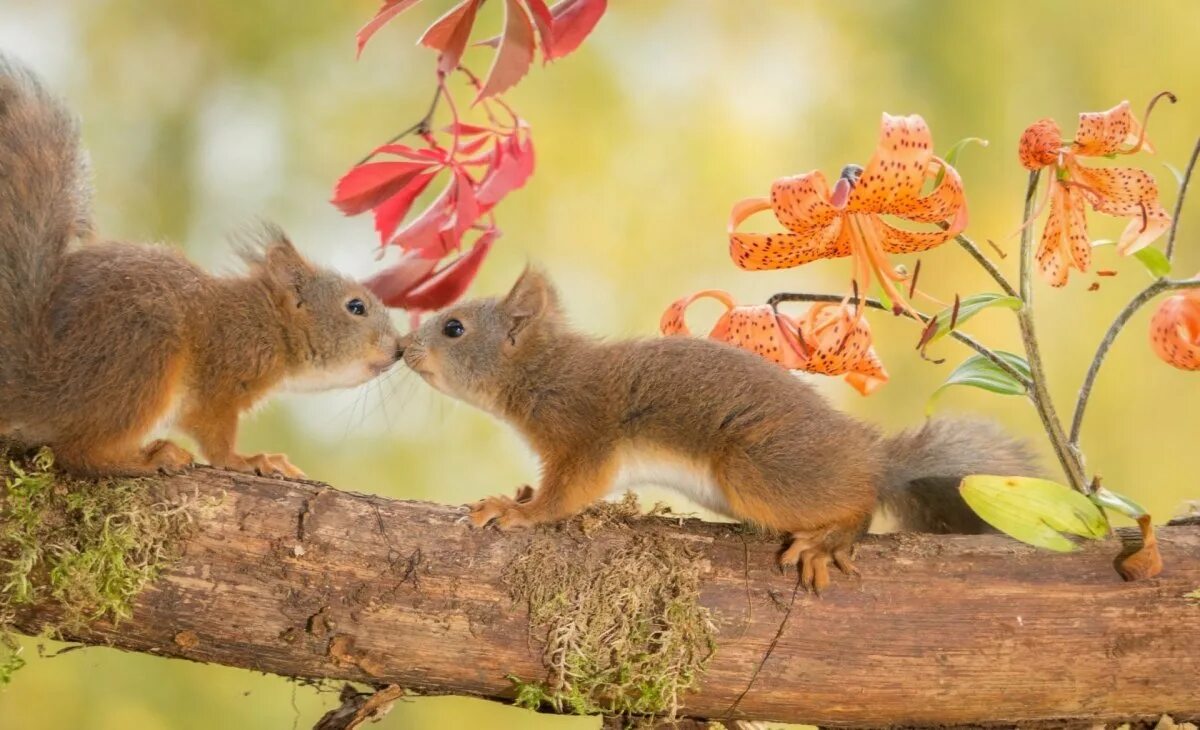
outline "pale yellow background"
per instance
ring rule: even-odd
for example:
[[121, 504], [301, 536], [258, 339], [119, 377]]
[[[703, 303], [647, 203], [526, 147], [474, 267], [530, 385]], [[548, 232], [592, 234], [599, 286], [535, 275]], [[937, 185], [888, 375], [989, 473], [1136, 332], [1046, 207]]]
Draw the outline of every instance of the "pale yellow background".
[[[1154, 92], [1171, 88], [1181, 103], [1160, 107], [1149, 127], [1160, 154], [1136, 159], [1157, 175], [1169, 206], [1177, 188], [1163, 161], [1182, 167], [1200, 127], [1200, 78], [1196, 66], [1200, 5], [1190, 0], [945, 2], [856, 1], [814, 2], [613, 0], [609, 14], [578, 53], [548, 68], [536, 68], [509, 99], [533, 124], [538, 154], [537, 175], [497, 210], [504, 234], [473, 289], [481, 294], [502, 291], [528, 260], [541, 263], [561, 285], [567, 306], [579, 327], [606, 336], [652, 335], [667, 303], [700, 287], [725, 287], [747, 302], [787, 289], [841, 291], [850, 274], [846, 261], [763, 275], [737, 271], [727, 258], [724, 226], [731, 202], [765, 192], [773, 178], [819, 168], [830, 174], [871, 155], [880, 112], [924, 114], [942, 151], [966, 135], [991, 139], [988, 149], [968, 148], [961, 161], [976, 239], [994, 238], [1014, 253], [1024, 175], [1014, 148], [1023, 126], [1045, 115], [1059, 118], [1069, 138], [1077, 112], [1104, 109], [1128, 97], [1139, 111]], [[356, 64], [352, 34], [376, 9], [376, 0], [207, 0], [1, 0], [0, 48], [25, 58], [78, 107], [94, 157], [101, 227], [108, 235], [169, 241], [214, 268], [235, 266], [223, 235], [259, 215], [279, 221], [311, 256], [360, 275], [373, 272], [375, 239], [369, 217], [345, 219], [327, 202], [333, 182], [353, 161], [420, 115], [431, 93], [433, 55], [413, 45], [420, 31], [450, 3], [429, 0], [382, 31]], [[312, 476], [361, 491], [456, 504], [530, 480], [535, 462], [514, 435], [488, 417], [437, 395], [405, 371], [353, 392], [281, 398], [250, 420], [241, 442], [246, 449], [286, 450]], [[0, 729], [309, 728], [332, 699], [281, 679], [235, 670], [93, 649], [33, 661], [0, 696]], [[1102, 374], [1083, 440], [1092, 466], [1163, 519], [1200, 494], [1196, 470], [1200, 376], [1170, 369], [1149, 354], [1145, 312], [1134, 318]], [[1065, 409], [1108, 319], [1147, 278], [1134, 261], [1117, 261], [1110, 248], [1097, 254], [1097, 267], [1120, 269], [1097, 293], [1084, 291], [1094, 276], [1076, 277], [1067, 291], [1038, 290], [1039, 321], [1054, 394]], [[862, 399], [839, 381], [817, 382], [842, 407], [892, 428], [920, 421], [927, 396], [967, 352], [949, 341], [933, 347], [946, 365], [923, 363], [911, 350], [917, 333], [910, 324], [873, 315], [879, 350], [894, 378], [876, 397]], [[595, 728], [597, 720], [551, 718], [480, 701], [445, 698], [404, 702], [379, 728]], [[992, 288], [960, 251], [948, 246], [926, 257], [921, 284], [943, 298]], [[1022, 434], [1040, 440], [1039, 425], [1025, 401], [965, 391], [946, 394], [941, 409], [988, 413]], [[1200, 199], [1193, 197], [1179, 242], [1179, 275], [1200, 270]], [[980, 316], [968, 328], [1000, 348], [1018, 347], [1011, 316], [997, 311]], [[1120, 225], [1093, 216], [1095, 238], [1112, 236]], [[496, 27], [498, 5], [491, 2], [480, 23]], [[485, 71], [488, 52], [472, 52], [470, 63]], [[694, 322], [710, 321], [716, 309], [697, 307]]]

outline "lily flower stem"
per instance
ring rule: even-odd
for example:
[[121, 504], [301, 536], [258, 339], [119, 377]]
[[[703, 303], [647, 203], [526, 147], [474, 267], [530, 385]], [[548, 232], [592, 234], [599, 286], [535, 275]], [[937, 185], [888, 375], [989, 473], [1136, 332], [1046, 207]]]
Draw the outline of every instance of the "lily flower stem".
[[1010, 296], [1018, 296], [1017, 290], [1013, 287], [996, 266], [978, 247], [975, 243], [960, 233], [955, 239], [988, 273], [1003, 290]]
[[[1129, 303], [1119, 312], [1100, 343], [1080, 389], [1071, 428], [1069, 446], [1078, 455], [1080, 450], [1078, 445], [1086, 408], [1097, 375], [1110, 348], [1124, 326], [1136, 311], [1163, 292], [1191, 288], [1200, 288], [1200, 276], [1189, 279], [1170, 279], [1166, 277], [1159, 278], [1133, 297]], [[1180, 218], [1189, 183], [1200, 156], [1200, 139], [1198, 139], [1182, 179], [1165, 250], [1168, 260], [1173, 260], [1174, 246]]]
[[[846, 302], [893, 313], [893, 309], [877, 299], [860, 297], [858, 298], [832, 294], [794, 293], [778, 293], [768, 299], [768, 304], [774, 308], [782, 302], [826, 302], [837, 303]], [[950, 330], [949, 335], [989, 360], [1028, 389], [1031, 387], [1031, 381], [1001, 358], [992, 350], [973, 338], [957, 330]], [[918, 311], [911, 312], [901, 310], [900, 314], [926, 324], [931, 320], [930, 316]]]
[[[1080, 492], [1087, 494], [1088, 488], [1081, 456], [1071, 448], [1056, 411], [1047, 386], [1045, 371], [1035, 330], [1033, 314], [1033, 267], [1032, 226], [1026, 226], [1021, 233], [1019, 281], [1022, 306], [1016, 313], [1033, 386], [1026, 392], [1037, 412], [1070, 485]], [[1023, 220], [1028, 220], [1032, 212], [1041, 171], [1032, 171], [1030, 175], [1026, 194]]]

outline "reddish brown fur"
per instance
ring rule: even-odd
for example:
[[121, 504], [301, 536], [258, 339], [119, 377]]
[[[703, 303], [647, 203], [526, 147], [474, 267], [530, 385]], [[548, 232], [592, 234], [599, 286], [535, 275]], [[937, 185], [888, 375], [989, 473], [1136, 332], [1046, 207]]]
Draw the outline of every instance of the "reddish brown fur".
[[[0, 59], [0, 352], [0, 434], [52, 446], [62, 466], [89, 474], [142, 474], [190, 465], [192, 456], [168, 441], [143, 442], [155, 426], [173, 414], [212, 464], [244, 471], [302, 476], [282, 455], [243, 456], [234, 451], [239, 415], [287, 380], [305, 380], [321, 387], [356, 384], [388, 368], [397, 358], [397, 335], [384, 308], [364, 287], [331, 271], [311, 266], [279, 230], [267, 227], [262, 242], [243, 253], [251, 268], [246, 276], [214, 277], [166, 247], [97, 240], [91, 232], [88, 183], [74, 119], [30, 74]], [[353, 298], [365, 303], [363, 316], [347, 311]]]
[[[439, 389], [500, 416], [519, 430], [542, 459], [540, 489], [484, 500], [472, 508], [471, 522], [479, 527], [493, 521], [501, 528], [523, 527], [567, 518], [611, 491], [628, 453], [645, 454], [716, 484], [715, 507], [737, 518], [789, 533], [792, 539], [780, 562], [801, 567], [804, 583], [819, 590], [827, 584], [830, 561], [850, 573], [849, 547], [867, 528], [881, 490], [905, 490], [923, 478], [932, 493], [914, 498], [922, 509], [947, 498], [963, 475], [994, 461], [943, 456], [948, 472], [929, 456], [947, 436], [935, 428], [884, 440], [876, 429], [834, 409], [803, 380], [755, 355], [714, 341], [680, 337], [604, 342], [579, 335], [565, 326], [554, 289], [539, 272], [527, 270], [506, 298], [467, 301], [433, 317], [406, 338], [405, 362]], [[1001, 466], [1019, 471], [1029, 468], [1019, 447], [987, 430], [990, 443], [971, 442], [972, 424], [956, 424], [955, 436], [972, 450], [1013, 456]], [[941, 509], [935, 509], [945, 528], [979, 529], [972, 516]], [[903, 517], [919, 510], [885, 492]], [[451, 319], [462, 323], [463, 336], [449, 338], [444, 331]], [[910, 462], [920, 473], [909, 474], [902, 467]]]

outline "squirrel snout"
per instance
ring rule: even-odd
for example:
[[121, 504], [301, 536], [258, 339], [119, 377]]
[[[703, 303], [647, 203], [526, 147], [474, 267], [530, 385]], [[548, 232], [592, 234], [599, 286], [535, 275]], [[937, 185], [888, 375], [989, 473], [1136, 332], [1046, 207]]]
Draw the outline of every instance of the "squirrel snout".
[[398, 361], [402, 359], [407, 348], [412, 342], [413, 338], [412, 334], [408, 334], [399, 338], [396, 343], [395, 358]]

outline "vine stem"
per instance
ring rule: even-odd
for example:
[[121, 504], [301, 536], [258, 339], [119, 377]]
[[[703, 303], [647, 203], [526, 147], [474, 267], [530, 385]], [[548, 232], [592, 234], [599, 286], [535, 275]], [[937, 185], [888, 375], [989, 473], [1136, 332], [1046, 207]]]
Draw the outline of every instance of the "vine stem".
[[[411, 134], [427, 134], [430, 130], [432, 120], [437, 110], [440, 101], [445, 91], [443, 77], [439, 72], [439, 80], [432, 99], [425, 115], [414, 124], [390, 138], [384, 145], [394, 143]], [[377, 151], [372, 151], [357, 162], [354, 166], [362, 165], [371, 160], [375, 155]]]
[[[1057, 457], [1071, 486], [1082, 493], [1089, 493], [1081, 457], [1070, 446], [1048, 390], [1045, 371], [1036, 334], [1033, 315], [1032, 236], [1033, 225], [1027, 225], [1021, 230], [1019, 279], [1020, 295], [1024, 305], [1016, 312], [1032, 382], [1032, 388], [1027, 391], [1055, 451]], [[1031, 171], [1025, 198], [1023, 221], [1028, 221], [1033, 213], [1040, 171]]]
[[[834, 294], [780, 293], [772, 296], [767, 303], [774, 308], [781, 302], [819, 302], [840, 303], [844, 301], [884, 311], [894, 311], [877, 299], [848, 297]], [[974, 350], [1019, 382], [1027, 389], [1031, 387], [1029, 379], [1002, 359], [992, 350], [970, 336], [956, 330], [950, 330], [950, 336]], [[899, 314], [927, 324], [932, 317], [920, 312], [914, 314], [904, 311]]]
[[[1098, 347], [1080, 389], [1074, 413], [1069, 440], [1070, 447], [1078, 457], [1079, 451], [1078, 444], [1086, 409], [1096, 378], [1109, 350], [1122, 329], [1136, 311], [1163, 292], [1191, 288], [1200, 288], [1200, 276], [1189, 279], [1177, 279], [1159, 278], [1133, 297], [1129, 303], [1119, 312]], [[1179, 223], [1189, 183], [1200, 156], [1200, 139], [1198, 139], [1181, 181], [1165, 252], [1169, 262], [1173, 259], [1175, 239], [1179, 228]]]

